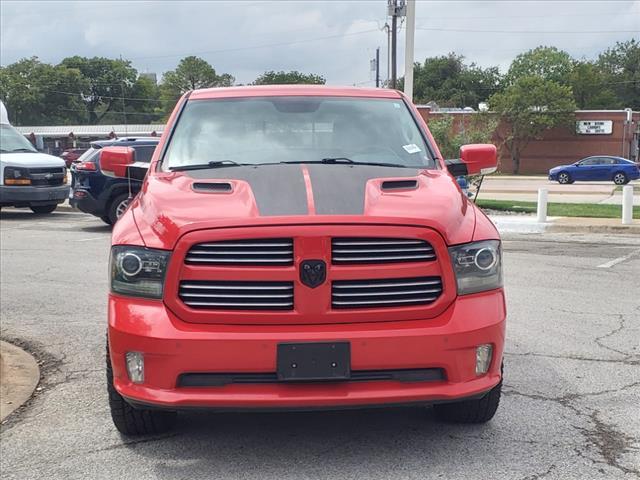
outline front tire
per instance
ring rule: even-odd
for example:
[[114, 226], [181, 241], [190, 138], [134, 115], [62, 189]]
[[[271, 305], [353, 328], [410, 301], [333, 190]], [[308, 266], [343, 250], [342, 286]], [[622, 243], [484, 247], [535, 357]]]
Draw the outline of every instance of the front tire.
[[110, 203], [107, 215], [112, 225], [117, 221], [127, 208], [129, 201], [129, 197], [128, 193], [117, 195]]
[[617, 185], [623, 185], [628, 184], [629, 180], [624, 172], [618, 172], [614, 174], [613, 178], [613, 182]]
[[564, 185], [573, 183], [573, 181], [569, 173], [565, 172], [562, 172], [558, 174], [558, 183]]
[[157, 434], [165, 432], [171, 429], [175, 423], [177, 413], [173, 411], [151, 410], [137, 409], [132, 407], [116, 390], [113, 384], [113, 372], [110, 360], [108, 345], [107, 346], [106, 364], [107, 386], [111, 416], [114, 424], [118, 431], [124, 435], [131, 436]]
[[493, 418], [499, 405], [501, 394], [502, 381], [492, 389], [482, 398], [451, 403], [441, 404], [435, 404], [434, 409], [437, 417], [441, 420], [454, 423], [471, 423], [475, 424], [488, 422]]
[[53, 212], [57, 208], [57, 204], [51, 204], [53, 205], [48, 205], [30, 206], [30, 208], [34, 213], [39, 214], [48, 214]]

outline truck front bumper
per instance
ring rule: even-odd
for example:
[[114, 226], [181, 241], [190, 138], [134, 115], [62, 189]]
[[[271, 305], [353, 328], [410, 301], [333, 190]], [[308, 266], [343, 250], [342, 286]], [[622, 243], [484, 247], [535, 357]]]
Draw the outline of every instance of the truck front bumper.
[[[343, 408], [372, 405], [446, 402], [482, 395], [500, 382], [506, 315], [503, 289], [459, 297], [443, 314], [435, 318], [414, 321], [319, 325], [218, 325], [187, 323], [179, 319], [159, 301], [109, 296], [109, 342], [115, 389], [132, 404], [172, 409], [191, 408], [286, 408]], [[435, 380], [423, 381], [378, 380], [295, 383], [234, 383], [221, 386], [180, 386], [179, 379], [183, 373], [275, 373], [277, 344], [283, 343], [347, 341], [351, 344], [351, 371], [373, 371], [423, 369], [441, 369], [443, 376]], [[127, 373], [125, 356], [127, 352], [141, 352], [144, 357], [144, 383], [132, 383]], [[493, 353], [488, 373], [476, 376], [476, 347], [483, 344], [492, 344]]]
[[70, 189], [69, 185], [60, 185], [62, 186], [50, 187], [16, 186], [0, 186], [0, 204], [4, 206], [32, 206], [63, 203], [68, 198]]

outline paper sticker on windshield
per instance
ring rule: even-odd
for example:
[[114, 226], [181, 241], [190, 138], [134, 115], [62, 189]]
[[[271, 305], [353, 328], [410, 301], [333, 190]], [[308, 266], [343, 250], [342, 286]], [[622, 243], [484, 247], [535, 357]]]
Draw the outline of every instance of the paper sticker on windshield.
[[421, 150], [417, 145], [413, 144], [410, 144], [402, 146], [407, 153], [412, 154], [421, 152]]

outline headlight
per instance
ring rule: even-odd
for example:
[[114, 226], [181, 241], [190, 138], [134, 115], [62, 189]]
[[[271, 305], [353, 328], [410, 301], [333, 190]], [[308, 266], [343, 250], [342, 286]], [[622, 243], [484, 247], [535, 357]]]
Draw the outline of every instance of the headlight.
[[18, 167], [5, 167], [4, 172], [4, 181], [5, 185], [30, 185], [31, 181], [26, 170], [22, 168]]
[[111, 291], [120, 294], [139, 297], [154, 298], [162, 298], [165, 276], [171, 252], [132, 246], [114, 246], [111, 251], [110, 266]]
[[464, 295], [498, 288], [503, 286], [501, 246], [498, 240], [488, 240], [450, 247], [449, 251], [454, 272], [456, 276], [458, 295]]

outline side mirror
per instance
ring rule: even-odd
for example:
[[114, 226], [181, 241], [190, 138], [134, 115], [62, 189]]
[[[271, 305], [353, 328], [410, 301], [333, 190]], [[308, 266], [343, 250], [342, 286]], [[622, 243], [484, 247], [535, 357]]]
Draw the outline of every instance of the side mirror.
[[135, 162], [135, 150], [129, 147], [106, 147], [101, 150], [99, 162], [100, 168], [104, 174], [112, 177], [127, 178], [127, 169]]
[[463, 145], [460, 149], [460, 158], [467, 168], [468, 175], [485, 175], [493, 173], [497, 170], [497, 150], [494, 144], [471, 144], [469, 145]]

